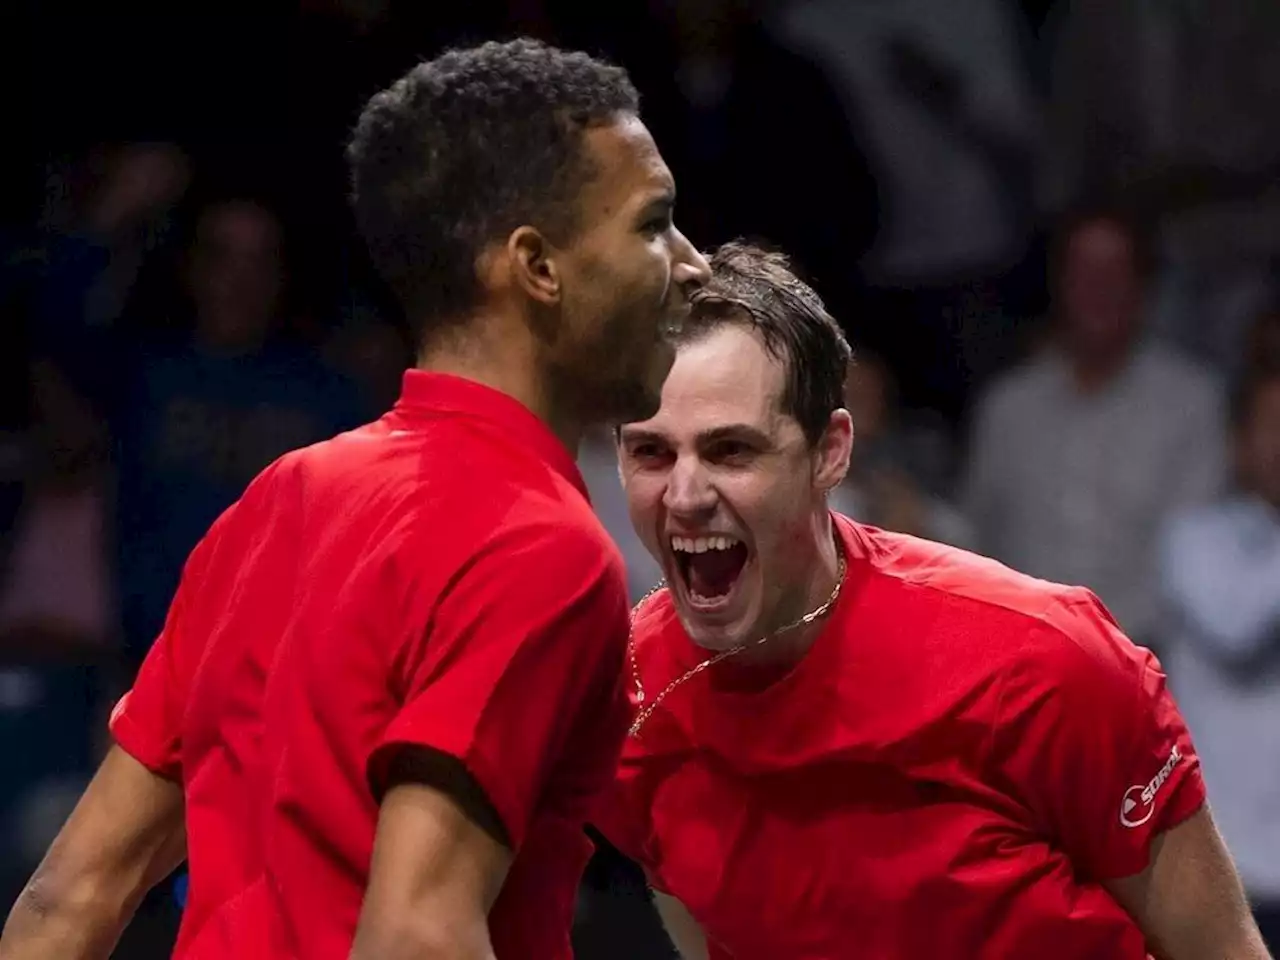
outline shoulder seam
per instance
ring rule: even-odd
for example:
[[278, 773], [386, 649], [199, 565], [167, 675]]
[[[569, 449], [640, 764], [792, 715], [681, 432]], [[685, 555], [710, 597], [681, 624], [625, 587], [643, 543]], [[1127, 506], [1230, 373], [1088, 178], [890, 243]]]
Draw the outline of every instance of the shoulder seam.
[[[934, 584], [905, 576], [896, 576], [873, 567], [872, 572], [874, 576], [896, 581], [902, 584], [959, 599], [984, 607], [1003, 611], [1013, 616], [1020, 617], [1043, 625], [1059, 632], [1064, 632], [1061, 628], [1046, 619], [1043, 614], [1016, 608], [990, 598], [976, 597], [959, 592], [950, 592]], [[1048, 583], [1051, 589], [1045, 592], [1053, 601], [1069, 606], [1075, 606], [1090, 603], [1087, 588], [1051, 583], [1043, 580], [1037, 582]]]

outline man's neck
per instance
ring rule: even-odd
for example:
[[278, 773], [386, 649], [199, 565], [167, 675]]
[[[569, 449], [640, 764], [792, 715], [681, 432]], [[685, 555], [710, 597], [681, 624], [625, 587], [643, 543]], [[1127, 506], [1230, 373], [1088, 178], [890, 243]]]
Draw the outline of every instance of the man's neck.
[[1104, 353], [1091, 354], [1068, 352], [1067, 356], [1074, 384], [1081, 394], [1092, 394], [1104, 390], [1121, 375], [1133, 359], [1134, 351], [1131, 347], [1127, 347]]
[[512, 397], [541, 419], [576, 459], [583, 432], [582, 420], [569, 410], [569, 405], [556, 397], [548, 374], [530, 341], [517, 337], [489, 337], [479, 334], [473, 339], [469, 333], [465, 342], [460, 337], [428, 348], [420, 353], [416, 363], [416, 369], [460, 377], [479, 383]]
[[[804, 592], [802, 606], [786, 612], [784, 621], [775, 625], [775, 630], [784, 628], [819, 608], [833, 596], [840, 574], [845, 548], [837, 543], [839, 536], [829, 513], [824, 511], [822, 516], [815, 519], [817, 538], [815, 542], [807, 588]], [[766, 669], [788, 669], [804, 658], [824, 628], [830, 613], [829, 609], [826, 615], [803, 627], [789, 631], [775, 640], [746, 651], [738, 658], [745, 666]]]

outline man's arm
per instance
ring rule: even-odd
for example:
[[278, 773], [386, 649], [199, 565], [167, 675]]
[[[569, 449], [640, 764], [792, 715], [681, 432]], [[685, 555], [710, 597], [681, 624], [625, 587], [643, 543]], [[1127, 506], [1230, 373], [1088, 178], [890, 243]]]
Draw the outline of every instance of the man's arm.
[[[430, 617], [406, 627], [391, 681], [402, 703], [368, 758], [366, 772], [373, 796], [382, 802], [368, 887], [352, 960], [391, 960], [398, 957], [491, 960], [497, 948], [520, 951], [511, 929], [488, 931], [488, 916], [516, 852], [522, 848], [538, 812], [548, 801], [593, 796], [608, 783], [625, 733], [627, 713], [621, 680], [629, 618], [625, 580], [620, 561], [593, 530], [540, 521], [509, 525], [489, 535], [444, 593], [429, 591], [415, 600]], [[567, 935], [571, 919], [572, 884], [567, 884], [549, 901]], [[562, 849], [561, 856], [586, 863], [590, 846], [584, 833], [579, 847]], [[438, 549], [429, 538], [421, 549]]]
[[1150, 952], [1164, 960], [1264, 960], [1268, 957], [1249, 914], [1235, 869], [1210, 816], [1194, 744], [1154, 656], [1130, 643], [1094, 596], [1076, 589], [1067, 603], [1049, 610], [1048, 622], [1063, 634], [1041, 633], [1034, 635], [1034, 658], [1022, 662], [1006, 684], [993, 756], [1027, 803], [1049, 840], [1068, 855], [1077, 874], [1102, 884], [1133, 918], [1147, 939]]
[[1253, 918], [1235, 868], [1206, 806], [1201, 811], [1153, 839], [1149, 867], [1138, 875], [1105, 882], [1107, 889], [1133, 917], [1146, 936], [1150, 950], [1162, 960], [1271, 960]]
[[680, 901], [655, 889], [653, 892], [654, 902], [665, 929], [682, 960], [708, 960], [709, 954], [705, 935], [697, 922]]
[[503, 824], [477, 784], [456, 759], [427, 749], [405, 748], [391, 761], [388, 790], [381, 806], [367, 891], [350, 960], [494, 960], [487, 919], [510, 866], [512, 854]]
[[143, 895], [169, 874], [185, 859], [184, 803], [181, 785], [156, 775], [118, 747], [113, 747], [11, 912], [0, 939], [0, 960], [89, 960], [108, 957]]

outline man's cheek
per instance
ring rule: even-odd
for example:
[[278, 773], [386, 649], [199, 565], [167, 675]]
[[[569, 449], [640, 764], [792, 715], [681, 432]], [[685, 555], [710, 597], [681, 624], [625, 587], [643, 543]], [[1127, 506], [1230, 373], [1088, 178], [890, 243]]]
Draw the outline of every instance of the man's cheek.
[[790, 491], [787, 496], [774, 500], [768, 508], [775, 522], [780, 528], [779, 545], [787, 560], [800, 557], [806, 552], [807, 545], [811, 542], [810, 518], [807, 513], [797, 510], [801, 495], [800, 491]]

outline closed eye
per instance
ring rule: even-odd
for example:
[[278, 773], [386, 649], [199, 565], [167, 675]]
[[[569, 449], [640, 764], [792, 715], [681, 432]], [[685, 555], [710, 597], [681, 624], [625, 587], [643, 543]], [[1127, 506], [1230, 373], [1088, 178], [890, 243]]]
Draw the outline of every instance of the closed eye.
[[670, 212], [660, 217], [656, 217], [649, 220], [642, 225], [642, 232], [650, 236], [656, 236], [665, 232], [671, 228], [673, 221]]
[[658, 236], [671, 229], [673, 225], [674, 203], [674, 194], [667, 193], [656, 197], [642, 209], [638, 218], [639, 228], [642, 233], [648, 236]]
[[715, 462], [726, 463], [731, 465], [745, 463], [755, 456], [757, 450], [748, 444], [740, 441], [727, 440], [718, 442], [707, 451], [708, 458]]
[[627, 447], [627, 458], [642, 464], [651, 464], [665, 459], [668, 451], [658, 443], [643, 442]]

